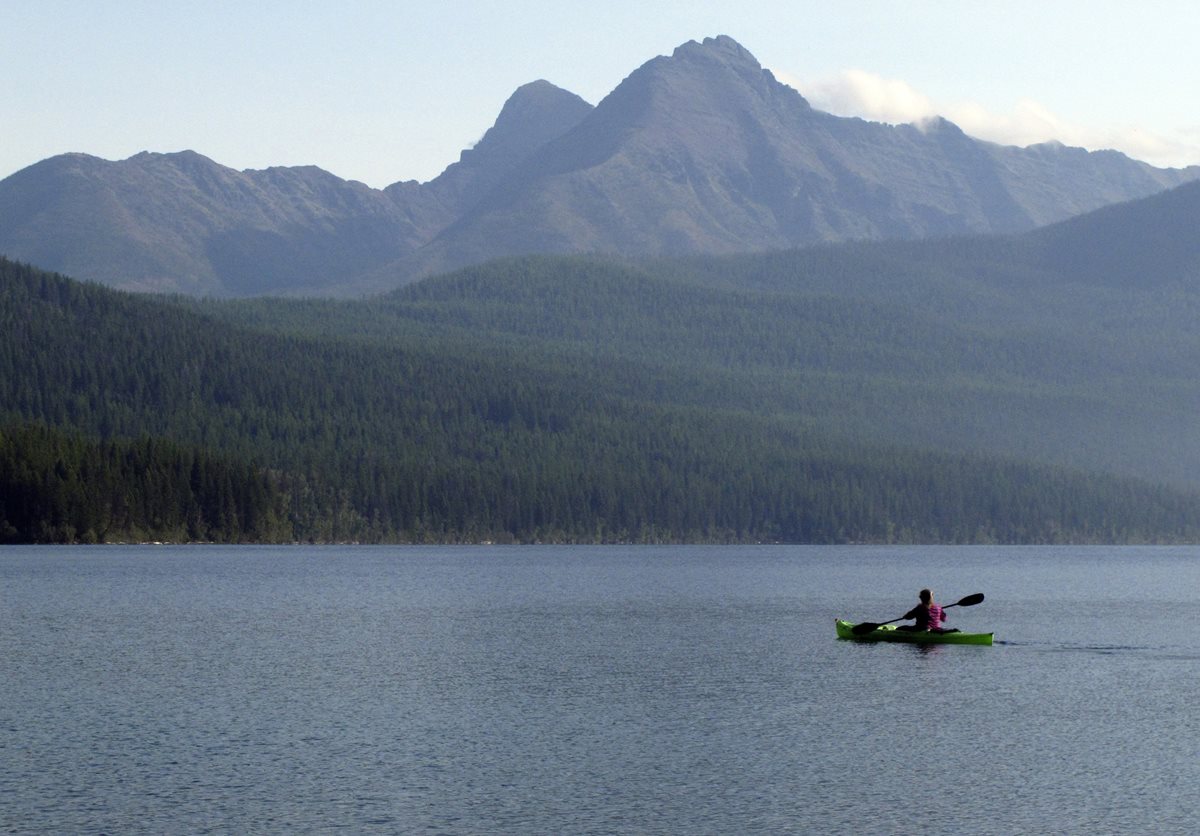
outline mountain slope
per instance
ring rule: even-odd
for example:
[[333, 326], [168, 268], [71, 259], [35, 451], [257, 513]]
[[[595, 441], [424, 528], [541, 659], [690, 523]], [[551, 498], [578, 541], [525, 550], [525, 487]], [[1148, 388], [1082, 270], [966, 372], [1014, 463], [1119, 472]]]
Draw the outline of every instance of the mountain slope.
[[475, 146], [462, 152], [459, 161], [451, 165], [437, 178], [424, 186], [413, 183], [396, 184], [384, 190], [399, 202], [408, 201], [417, 193], [426, 201], [433, 200], [443, 211], [438, 230], [473, 207], [539, 148], [573, 128], [592, 110], [592, 106], [579, 97], [542, 80], [523, 85], [506, 101], [495, 123]]
[[0, 250], [55, 269], [128, 289], [226, 295], [302, 290], [322, 281], [327, 274], [347, 275], [410, 251], [422, 238], [412, 222], [386, 196], [359, 183], [346, 182], [316, 168], [279, 168], [238, 173], [191, 151], [171, 154], [142, 153], [122, 162], [110, 162], [78, 153], [48, 159], [13, 175], [0, 184]]
[[1141, 200], [1108, 207], [1032, 233], [1028, 238], [1032, 251], [1030, 257], [1050, 269], [1083, 283], [1127, 287], [1157, 287], [1182, 284], [1195, 288], [1200, 286], [1200, 183], [1191, 183]]

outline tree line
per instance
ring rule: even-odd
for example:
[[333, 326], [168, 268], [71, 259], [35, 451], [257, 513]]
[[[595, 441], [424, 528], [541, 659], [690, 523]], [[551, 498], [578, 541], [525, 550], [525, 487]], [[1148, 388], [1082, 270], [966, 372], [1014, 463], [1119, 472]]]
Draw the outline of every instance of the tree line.
[[287, 539], [289, 531], [279, 483], [258, 468], [201, 450], [150, 437], [129, 441], [100, 441], [35, 424], [0, 426], [0, 543], [91, 543], [157, 540], [200, 542], [254, 542]]

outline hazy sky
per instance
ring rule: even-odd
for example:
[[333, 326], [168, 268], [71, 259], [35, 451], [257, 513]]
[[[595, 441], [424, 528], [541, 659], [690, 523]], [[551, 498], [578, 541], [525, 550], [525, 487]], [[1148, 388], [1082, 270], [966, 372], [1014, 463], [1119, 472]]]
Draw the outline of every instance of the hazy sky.
[[235, 169], [311, 164], [379, 188], [406, 179], [430, 180], [482, 136], [516, 87], [541, 77], [595, 104], [642, 63], [689, 40], [728, 34], [820, 109], [895, 123], [941, 114], [975, 136], [1020, 146], [1052, 138], [1090, 148], [1112, 147], [1159, 165], [1200, 164], [1200, 2], [1063, 0], [743, 1], [508, 0], [504, 2], [383, 0], [208, 0], [0, 0], [0, 179], [43, 158], [71, 150], [119, 160], [143, 150], [165, 152], [192, 149]]

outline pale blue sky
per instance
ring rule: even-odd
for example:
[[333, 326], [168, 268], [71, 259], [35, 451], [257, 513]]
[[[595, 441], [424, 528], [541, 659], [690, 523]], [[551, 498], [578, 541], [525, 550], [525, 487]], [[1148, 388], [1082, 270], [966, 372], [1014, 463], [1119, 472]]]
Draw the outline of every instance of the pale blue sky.
[[771, 2], [506, 0], [501, 2], [421, 2], [270, 0], [191, 2], [128, 0], [0, 0], [0, 109], [4, 124], [0, 153], [0, 178], [48, 156], [74, 150], [118, 160], [141, 151], [194, 150], [236, 169], [311, 164], [379, 188], [404, 179], [430, 180], [487, 130], [510, 94], [520, 85], [541, 77], [596, 103], [639, 65], [690, 40], [727, 33], [822, 110], [901, 122], [938, 112], [974, 135], [1016, 145], [1053, 138], [1084, 147], [1113, 147], [1160, 165], [1200, 164], [1200, 5], [1195, 2], [1076, 0]]

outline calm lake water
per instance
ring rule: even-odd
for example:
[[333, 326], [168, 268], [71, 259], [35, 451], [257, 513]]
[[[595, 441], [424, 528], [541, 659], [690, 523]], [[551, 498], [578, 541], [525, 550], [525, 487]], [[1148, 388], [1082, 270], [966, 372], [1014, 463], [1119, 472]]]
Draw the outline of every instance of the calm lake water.
[[[315, 832], [577, 834], [606, 833], [1038, 833], [1193, 832], [1200, 815], [1200, 548], [556, 548], [389, 548], [78, 547], [0, 549], [0, 833], [294, 833]], [[943, 604], [982, 590], [983, 605], [949, 610], [952, 626], [996, 632], [995, 647], [869, 645], [835, 640], [834, 618], [882, 621], [904, 613], [927, 584]]]

